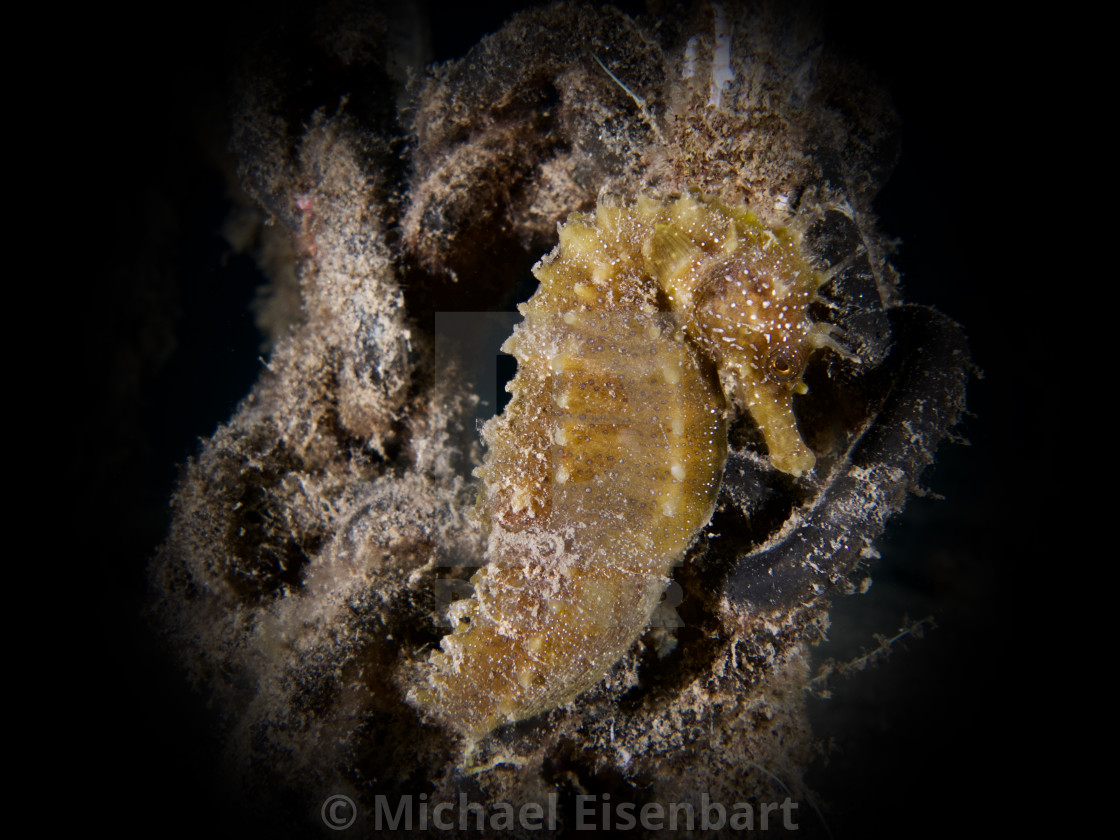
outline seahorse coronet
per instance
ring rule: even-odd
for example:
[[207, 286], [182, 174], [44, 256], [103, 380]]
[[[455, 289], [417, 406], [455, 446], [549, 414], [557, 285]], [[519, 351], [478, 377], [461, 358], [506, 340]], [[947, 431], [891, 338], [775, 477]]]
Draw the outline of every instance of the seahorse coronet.
[[750, 414], [765, 439], [773, 467], [796, 476], [812, 469], [815, 458], [798, 431], [791, 398], [805, 389], [801, 378], [810, 355], [830, 342], [827, 325], [814, 324], [808, 310], [823, 282], [794, 227], [768, 228], [751, 209], [694, 193], [672, 198], [643, 195], [632, 201], [603, 196], [592, 213], [574, 213], [558, 230], [559, 245], [532, 268], [541, 286], [519, 310], [524, 317], [502, 348], [519, 362], [507, 410], [482, 428], [488, 454], [479, 470], [481, 518], [488, 529], [487, 566], [473, 578], [475, 595], [449, 610], [454, 628], [428, 660], [424, 682], [409, 693], [410, 700], [433, 718], [475, 740], [502, 723], [526, 719], [569, 701], [599, 682], [645, 629], [667, 581], [714, 511], [727, 455], [728, 406]]

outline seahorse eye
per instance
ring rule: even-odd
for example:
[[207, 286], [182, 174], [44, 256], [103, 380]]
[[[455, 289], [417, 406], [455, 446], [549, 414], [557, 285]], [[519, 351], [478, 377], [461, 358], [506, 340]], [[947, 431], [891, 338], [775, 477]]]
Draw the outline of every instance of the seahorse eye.
[[790, 385], [800, 376], [804, 367], [804, 355], [797, 352], [792, 348], [784, 348], [776, 351], [771, 354], [768, 361], [768, 369], [765, 373], [765, 378], [773, 382], [783, 385]]

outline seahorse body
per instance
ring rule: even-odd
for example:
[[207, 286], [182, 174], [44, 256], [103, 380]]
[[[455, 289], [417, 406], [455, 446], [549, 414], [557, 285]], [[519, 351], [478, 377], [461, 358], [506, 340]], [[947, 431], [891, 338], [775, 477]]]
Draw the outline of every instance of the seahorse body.
[[521, 311], [525, 318], [502, 348], [520, 363], [507, 410], [482, 430], [489, 451], [479, 473], [485, 483], [480, 503], [489, 526], [488, 566], [473, 578], [475, 596], [451, 606], [454, 630], [431, 657], [427, 684], [411, 693], [411, 700], [445, 723], [475, 739], [502, 722], [524, 719], [564, 703], [598, 682], [645, 628], [671, 571], [714, 511], [727, 450], [725, 389], [759, 421], [777, 467], [794, 473], [812, 467], [812, 455], [798, 436], [790, 402], [811, 348], [828, 334], [808, 322], [806, 308], [820, 282], [801, 255], [793, 233], [765, 229], [748, 210], [687, 196], [676, 201], [601, 202], [593, 215], [574, 215], [560, 228], [560, 246], [533, 269], [541, 287]]

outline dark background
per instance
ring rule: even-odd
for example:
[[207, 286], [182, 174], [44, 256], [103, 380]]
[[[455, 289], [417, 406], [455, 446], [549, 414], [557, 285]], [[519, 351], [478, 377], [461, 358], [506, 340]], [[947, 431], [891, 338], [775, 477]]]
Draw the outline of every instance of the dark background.
[[[61, 173], [77, 186], [79, 236], [62, 246], [93, 270], [71, 284], [79, 318], [78, 346], [68, 360], [76, 419], [62, 476], [82, 499], [75, 518], [54, 526], [81, 536], [73, 588], [81, 607], [61, 641], [69, 666], [53, 673], [49, 701], [61, 707], [40, 755], [76, 828], [104, 825], [119, 834], [254, 836], [252, 823], [226, 795], [204, 703], [163, 659], [142, 618], [146, 564], [168, 529], [168, 503], [178, 467], [231, 412], [260, 372], [259, 340], [248, 305], [260, 280], [248, 258], [232, 255], [216, 234], [227, 208], [219, 145], [231, 61], [267, 6], [243, 3], [164, 6], [142, 13], [97, 9], [71, 16], [74, 43], [61, 57], [75, 68], [71, 85], [58, 96]], [[1024, 455], [1041, 436], [1024, 404], [1034, 358], [1010, 332], [1023, 303], [1007, 291], [1012, 272], [1031, 280], [1030, 260], [1007, 267], [1009, 221], [1022, 211], [1008, 187], [1025, 163], [1016, 135], [1022, 101], [1014, 23], [958, 3], [902, 8], [890, 3], [826, 3], [826, 39], [870, 68], [890, 91], [903, 124], [902, 161], [877, 203], [883, 228], [902, 242], [895, 259], [908, 300], [935, 305], [965, 326], [983, 379], [972, 382], [963, 434], [972, 446], [946, 445], [922, 483], [946, 499], [915, 498], [882, 539], [871, 592], [836, 604], [832, 639], [819, 656], [848, 660], [912, 619], [934, 614], [939, 628], [900, 645], [888, 662], [835, 685], [833, 700], [809, 702], [817, 732], [837, 747], [811, 774], [834, 837], [923, 836], [1009, 830], [1020, 812], [1018, 776], [1029, 769], [1025, 715], [1039, 678], [1021, 586], [1040, 557], [1031, 543], [1030, 512], [1056, 495], [1057, 487], [1034, 474]], [[455, 59], [523, 4], [430, 3], [435, 59]]]

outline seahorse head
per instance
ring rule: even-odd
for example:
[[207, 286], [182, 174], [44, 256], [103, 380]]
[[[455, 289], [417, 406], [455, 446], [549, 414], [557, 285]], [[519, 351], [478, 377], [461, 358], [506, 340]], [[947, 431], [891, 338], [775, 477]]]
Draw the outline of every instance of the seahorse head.
[[828, 325], [813, 322], [808, 311], [823, 280], [803, 253], [798, 234], [791, 229], [766, 227], [748, 210], [690, 196], [660, 207], [646, 251], [650, 272], [657, 278], [673, 312], [690, 337], [715, 364], [729, 400], [750, 413], [765, 438], [774, 467], [797, 476], [812, 468], [816, 459], [799, 434], [793, 412], [793, 395], [806, 392], [802, 377], [812, 352], [830, 344]]

